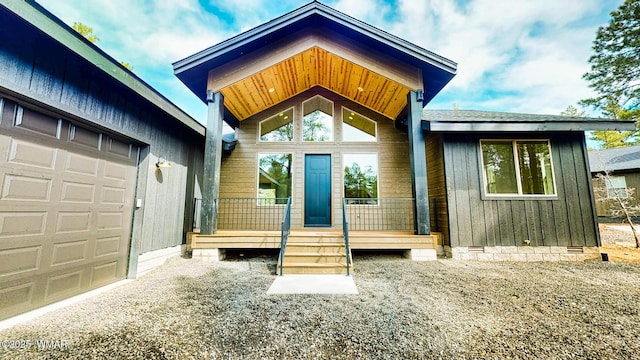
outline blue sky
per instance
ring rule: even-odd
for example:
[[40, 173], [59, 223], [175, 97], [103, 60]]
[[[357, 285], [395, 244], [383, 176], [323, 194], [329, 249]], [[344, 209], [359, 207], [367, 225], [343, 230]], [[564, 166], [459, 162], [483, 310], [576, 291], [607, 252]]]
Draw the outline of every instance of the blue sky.
[[[597, 28], [608, 23], [610, 12], [622, 4], [622, 0], [332, 0], [325, 4], [458, 63], [458, 73], [452, 81], [427, 107], [433, 109], [450, 109], [456, 105], [461, 109], [467, 109], [546, 114], [555, 114], [593, 94], [581, 76], [590, 68], [587, 63]], [[38, 2], [69, 25], [77, 21], [92, 27], [100, 39], [97, 45], [116, 59], [130, 63], [136, 74], [197, 120], [206, 123], [206, 107], [173, 74], [172, 63], [308, 3], [308, 1], [270, 0], [38, 0]]]

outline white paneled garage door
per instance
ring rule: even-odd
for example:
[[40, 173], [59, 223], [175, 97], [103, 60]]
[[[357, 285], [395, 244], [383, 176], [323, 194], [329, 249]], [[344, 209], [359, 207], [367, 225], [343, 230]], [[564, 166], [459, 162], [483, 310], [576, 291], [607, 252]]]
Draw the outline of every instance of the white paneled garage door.
[[137, 146], [108, 136], [96, 130], [73, 124], [65, 120], [20, 106], [6, 99], [1, 103], [2, 115], [0, 125], [0, 320], [86, 291], [124, 278], [127, 268], [136, 176]]

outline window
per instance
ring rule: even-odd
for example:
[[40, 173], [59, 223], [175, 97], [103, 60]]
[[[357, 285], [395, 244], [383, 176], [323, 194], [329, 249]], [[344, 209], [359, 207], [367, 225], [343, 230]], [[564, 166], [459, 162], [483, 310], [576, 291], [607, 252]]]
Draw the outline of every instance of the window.
[[625, 176], [609, 176], [605, 177], [605, 181], [607, 193], [607, 198], [618, 198], [623, 199], [628, 198], [629, 194], [627, 189]]
[[377, 133], [376, 122], [346, 108], [342, 108], [342, 135], [343, 141], [358, 142], [375, 142]]
[[269, 142], [285, 142], [293, 140], [293, 107], [259, 123], [260, 141]]
[[377, 154], [344, 154], [344, 196], [347, 200], [347, 204], [355, 204], [376, 205], [378, 196], [378, 173]]
[[330, 101], [320, 96], [316, 96], [303, 103], [303, 141], [311, 141], [316, 142], [333, 141], [333, 103]]
[[291, 196], [292, 172], [292, 154], [259, 154], [258, 182], [258, 205], [279, 204], [287, 204], [287, 198]]
[[18, 105], [15, 115], [14, 126], [18, 127], [59, 139], [61, 136], [62, 120], [54, 118], [30, 109]]
[[69, 142], [80, 144], [89, 147], [101, 150], [102, 142], [102, 133], [97, 132], [87, 129], [73, 125], [70, 125], [69, 132]]
[[489, 195], [555, 195], [555, 184], [551, 159], [550, 145], [548, 140], [524, 140], [520, 141], [488, 140], [482, 140], [481, 144], [485, 191]]
[[122, 142], [118, 140], [108, 137], [107, 148], [107, 152], [118, 155], [128, 158], [131, 158], [132, 152], [132, 144], [126, 142]]

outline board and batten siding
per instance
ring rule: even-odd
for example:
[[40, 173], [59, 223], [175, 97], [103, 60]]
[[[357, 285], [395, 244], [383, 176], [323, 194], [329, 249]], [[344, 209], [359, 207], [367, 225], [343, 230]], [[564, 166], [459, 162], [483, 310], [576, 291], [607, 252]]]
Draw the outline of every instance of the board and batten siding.
[[[304, 228], [304, 154], [331, 154], [332, 168], [332, 226], [338, 228], [342, 228], [343, 164], [343, 154], [352, 153], [378, 153], [379, 198], [412, 198], [408, 137], [406, 133], [395, 128], [393, 121], [323, 88], [316, 87], [272, 107], [241, 122], [241, 126], [237, 131], [238, 142], [234, 151], [222, 160], [220, 186], [220, 198], [257, 198], [257, 181], [258, 154], [279, 153], [293, 153], [291, 228]], [[302, 101], [319, 94], [334, 103], [334, 142], [301, 142]], [[377, 122], [378, 142], [354, 142], [342, 141], [341, 124], [341, 111], [343, 106]], [[258, 142], [259, 122], [292, 107], [294, 108], [294, 142]]]
[[[589, 172], [585, 160], [584, 133], [547, 133], [498, 135], [494, 134], [443, 134], [450, 242], [452, 247], [467, 246], [527, 246], [525, 240], [530, 241], [530, 246], [599, 246], [599, 235], [594, 215], [593, 199]], [[550, 139], [557, 194], [557, 199], [523, 199], [507, 200], [483, 199], [482, 193], [483, 179], [480, 151], [480, 139]]]
[[447, 210], [447, 196], [445, 178], [445, 172], [443, 146], [442, 138], [440, 134], [428, 133], [425, 140], [426, 144], [427, 174], [428, 189], [430, 201], [431, 232], [441, 232], [443, 244], [438, 245], [449, 245], [449, 226]]
[[[201, 176], [202, 149], [204, 145], [204, 137], [177, 120], [92, 65], [87, 61], [3, 10], [0, 14], [0, 20], [3, 24], [0, 34], [0, 91], [7, 97], [26, 107], [31, 107], [102, 132], [116, 134], [129, 140], [141, 147], [141, 157], [138, 164], [137, 198], [142, 200], [142, 207], [135, 210], [132, 240], [139, 253], [175, 246], [183, 243], [185, 215], [192, 211], [195, 179]], [[155, 164], [160, 156], [172, 164], [172, 168], [156, 170]]]

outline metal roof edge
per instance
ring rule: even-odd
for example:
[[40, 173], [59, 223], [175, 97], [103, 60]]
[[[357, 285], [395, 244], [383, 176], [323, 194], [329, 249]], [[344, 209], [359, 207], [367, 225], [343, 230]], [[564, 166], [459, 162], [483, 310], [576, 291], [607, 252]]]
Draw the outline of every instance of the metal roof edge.
[[579, 117], [570, 117], [559, 115], [518, 113], [475, 110], [441, 110], [423, 109], [422, 116], [422, 120], [440, 123], [460, 124], [469, 123], [479, 124], [484, 123], [523, 124], [529, 124], [536, 123], [543, 124], [548, 123], [555, 124], [559, 123], [594, 124], [600, 124], [597, 126], [605, 126], [608, 124], [617, 127], [621, 127], [627, 130], [635, 130], [635, 121], [605, 118]]
[[34, 0], [3, 0], [0, 5], [28, 23], [66, 48], [75, 53], [141, 97], [199, 134], [204, 135], [205, 127], [132, 72], [126, 69], [113, 58], [98, 47], [87, 40]]
[[480, 122], [468, 121], [437, 121], [421, 120], [428, 125], [422, 125], [431, 131], [472, 132], [492, 132], [545, 131], [579, 131], [608, 130], [631, 131], [636, 129], [634, 122], [614, 120], [594, 121], [530, 121], [526, 122], [484, 121]]
[[440, 68], [452, 74], [457, 72], [457, 63], [444, 57], [427, 50], [391, 34], [316, 1], [314, 1], [283, 15], [210, 47], [188, 57], [177, 61], [172, 64], [176, 75], [204, 63], [209, 60], [229, 51], [233, 50], [258, 38], [278, 30], [288, 25], [314, 15], [318, 15], [346, 26], [361, 33], [365, 34], [412, 57]]
[[[457, 63], [445, 57], [428, 50], [383, 30], [323, 4], [316, 2], [321, 9], [327, 13], [328, 17], [333, 16], [361, 29], [365, 32], [376, 35], [380, 38], [383, 38], [389, 42], [384, 42], [385, 44], [396, 48], [407, 54], [414, 53], [411, 55], [422, 55], [418, 59], [439, 67], [453, 74], [457, 72]], [[437, 61], [441, 66], [433, 63], [433, 61]], [[394, 44], [399, 46], [393, 46]]]
[[[265, 27], [269, 26], [269, 24], [281, 21], [284, 17], [292, 14], [312, 5], [314, 3], [309, 3], [290, 12], [247, 30], [193, 54], [172, 63], [174, 69], [174, 73], [177, 74], [202, 63], [211, 58], [217, 57], [219, 55], [213, 55], [214, 52], [220, 52], [220, 50], [229, 47], [233, 42], [238, 42], [242, 39], [255, 37], [259, 34], [265, 32]], [[234, 47], [235, 48], [247, 42], [243, 40], [242, 44], [239, 44]], [[187, 69], [179, 69], [183, 67], [187, 67]], [[196, 62], [198, 63], [190, 64]]]

